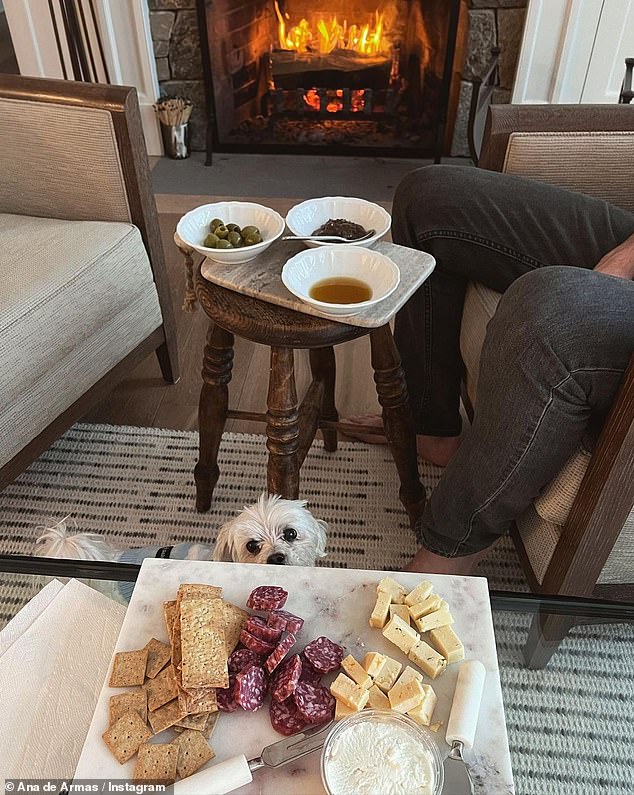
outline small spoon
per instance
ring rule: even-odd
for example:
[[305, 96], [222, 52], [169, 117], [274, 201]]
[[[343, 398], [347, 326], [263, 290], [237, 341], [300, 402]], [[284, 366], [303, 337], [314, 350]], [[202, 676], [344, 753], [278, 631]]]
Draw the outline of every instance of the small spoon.
[[365, 235], [359, 238], [351, 239], [333, 235], [323, 235], [317, 236], [313, 235], [305, 236], [297, 236], [291, 235], [283, 236], [282, 240], [312, 241], [340, 243], [356, 243], [364, 241], [374, 236], [376, 230], [372, 229], [367, 231]]

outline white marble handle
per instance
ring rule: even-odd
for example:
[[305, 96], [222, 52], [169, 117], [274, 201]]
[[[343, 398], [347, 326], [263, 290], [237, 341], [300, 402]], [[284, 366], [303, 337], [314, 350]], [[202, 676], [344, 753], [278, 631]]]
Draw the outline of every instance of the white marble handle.
[[466, 748], [472, 748], [474, 740], [486, 674], [485, 666], [477, 660], [471, 660], [463, 663], [459, 671], [446, 733], [446, 739], [449, 746], [455, 741], [461, 741]]
[[174, 784], [173, 791], [175, 795], [223, 795], [230, 792], [251, 782], [253, 777], [246, 758], [243, 754], [224, 761]]

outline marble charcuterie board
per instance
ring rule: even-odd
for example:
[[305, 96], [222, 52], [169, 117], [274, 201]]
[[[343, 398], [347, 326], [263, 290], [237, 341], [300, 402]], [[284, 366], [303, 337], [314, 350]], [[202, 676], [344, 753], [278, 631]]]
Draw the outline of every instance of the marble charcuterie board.
[[[297, 650], [316, 637], [326, 635], [343, 645], [346, 651], [361, 659], [367, 651], [381, 651], [406, 664], [407, 657], [384, 638], [379, 630], [370, 628], [368, 618], [376, 597], [376, 583], [387, 573], [360, 570], [270, 566], [247, 564], [147, 559], [143, 564], [116, 646], [116, 652], [143, 647], [152, 636], [167, 641], [163, 619], [162, 602], [174, 598], [179, 584], [185, 581], [221, 585], [227, 600], [243, 608], [253, 587], [266, 584], [283, 586], [290, 594], [285, 608], [305, 618], [305, 625], [298, 638]], [[466, 659], [479, 659], [485, 666], [487, 674], [475, 745], [468, 755], [477, 783], [477, 795], [510, 795], [514, 792], [491, 612], [486, 579], [390, 572], [392, 576], [410, 590], [422, 579], [431, 580], [437, 593], [448, 601], [455, 619], [454, 628], [464, 642]], [[267, 706], [255, 713], [239, 712], [221, 715], [211, 740], [216, 756], [210, 765], [240, 753], [250, 758], [259, 755], [263, 747], [282, 738], [270, 727]], [[263, 769], [255, 772], [253, 782], [236, 792], [268, 795], [320, 795], [324, 792], [319, 773], [319, 752], [274, 771]], [[134, 760], [121, 766], [109, 752], [100, 736], [107, 729], [109, 696], [119, 691], [109, 687], [106, 679], [76, 772], [76, 778], [124, 778], [133, 774]], [[439, 698], [433, 720], [443, 724], [436, 736], [443, 752], [447, 752], [444, 733], [460, 663], [451, 666], [432, 683]], [[158, 742], [168, 742], [173, 736], [170, 730], [159, 736]]]

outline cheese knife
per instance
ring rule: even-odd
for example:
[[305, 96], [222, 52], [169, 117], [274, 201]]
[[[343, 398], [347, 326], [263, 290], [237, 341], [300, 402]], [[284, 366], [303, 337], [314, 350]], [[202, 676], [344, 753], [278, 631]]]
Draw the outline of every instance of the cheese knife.
[[306, 732], [294, 734], [264, 748], [260, 756], [249, 760], [243, 755], [236, 756], [212, 766], [174, 784], [173, 789], [174, 795], [223, 795], [253, 781], [253, 772], [263, 767], [277, 768], [303, 757], [321, 748], [332, 726], [331, 722], [326, 725]]
[[452, 747], [444, 763], [444, 782], [442, 795], [474, 795], [474, 785], [463, 756], [463, 750], [472, 748], [474, 740], [486, 674], [485, 666], [475, 659], [463, 663], [459, 671], [446, 733], [446, 741]]

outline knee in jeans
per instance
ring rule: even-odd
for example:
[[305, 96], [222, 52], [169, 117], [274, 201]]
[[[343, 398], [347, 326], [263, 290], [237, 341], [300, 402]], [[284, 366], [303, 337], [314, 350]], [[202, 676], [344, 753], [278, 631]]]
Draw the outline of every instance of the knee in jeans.
[[413, 205], [419, 205], [422, 199], [426, 204], [429, 200], [432, 204], [443, 203], [453, 195], [458, 199], [456, 187], [461, 183], [456, 174], [457, 169], [464, 171], [461, 167], [434, 164], [423, 167], [410, 172], [402, 179], [397, 188], [394, 200], [394, 210], [397, 212]]

